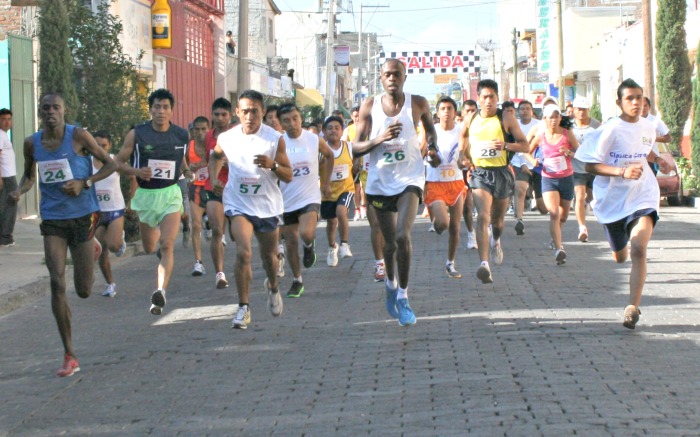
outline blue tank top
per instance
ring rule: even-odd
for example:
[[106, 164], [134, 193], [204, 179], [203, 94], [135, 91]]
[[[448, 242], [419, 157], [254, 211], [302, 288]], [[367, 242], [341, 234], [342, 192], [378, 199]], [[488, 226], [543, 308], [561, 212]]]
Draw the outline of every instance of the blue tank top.
[[46, 150], [41, 142], [43, 130], [35, 133], [33, 137], [33, 155], [39, 171], [40, 203], [40, 213], [43, 220], [58, 220], [78, 218], [100, 210], [94, 186], [88, 189], [84, 189], [77, 197], [72, 197], [64, 193], [62, 189], [65, 182], [72, 180], [84, 180], [92, 174], [92, 162], [89, 156], [80, 156], [73, 150], [73, 137], [75, 126], [71, 125], [66, 125], [63, 139], [58, 149], [51, 151]]

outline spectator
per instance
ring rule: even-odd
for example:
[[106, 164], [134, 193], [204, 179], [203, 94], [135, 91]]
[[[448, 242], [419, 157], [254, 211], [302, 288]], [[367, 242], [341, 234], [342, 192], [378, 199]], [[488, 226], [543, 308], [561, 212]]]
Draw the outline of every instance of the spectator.
[[0, 247], [10, 247], [15, 245], [13, 235], [17, 210], [17, 202], [10, 198], [10, 193], [17, 190], [15, 154], [8, 133], [12, 126], [12, 112], [8, 109], [4, 108], [0, 110], [0, 227]]
[[232, 30], [231, 32], [230, 30], [226, 32], [226, 44], [227, 52], [232, 55], [236, 54], [235, 53], [236, 44], [235, 43], [232, 36]]

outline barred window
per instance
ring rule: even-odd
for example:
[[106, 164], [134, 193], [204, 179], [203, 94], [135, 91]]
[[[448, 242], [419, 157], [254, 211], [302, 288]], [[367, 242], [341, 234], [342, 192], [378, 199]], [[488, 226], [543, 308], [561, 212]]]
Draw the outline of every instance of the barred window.
[[212, 32], [209, 23], [209, 17], [201, 10], [193, 8], [186, 8], [185, 14], [186, 44], [186, 60], [191, 63], [208, 68], [212, 68], [213, 64], [212, 56], [213, 52]]

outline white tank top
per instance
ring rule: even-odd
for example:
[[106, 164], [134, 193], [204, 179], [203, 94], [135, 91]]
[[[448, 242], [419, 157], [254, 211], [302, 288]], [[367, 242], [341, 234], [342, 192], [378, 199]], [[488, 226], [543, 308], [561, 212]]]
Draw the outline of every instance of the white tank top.
[[314, 203], [321, 204], [321, 195], [319, 181], [319, 137], [306, 130], [302, 130], [299, 137], [292, 139], [285, 132], [284, 137], [286, 145], [286, 152], [292, 168], [293, 177], [291, 182], [287, 183], [281, 182], [280, 186], [284, 201], [284, 212], [292, 212]]
[[462, 171], [458, 168], [460, 127], [456, 126], [451, 130], [447, 131], [441, 128], [440, 124], [436, 124], [435, 129], [437, 133], [437, 143], [441, 160], [441, 164], [435, 168], [429, 165], [427, 167], [426, 180], [430, 182], [449, 182], [462, 180]]
[[[106, 178], [94, 183], [100, 211], [104, 212], [110, 212], [125, 209], [125, 201], [121, 190], [119, 173], [115, 171]], [[94, 157], [93, 160], [93, 175], [99, 171], [94, 165]], [[114, 158], [114, 154], [110, 154], [110, 158]]]
[[255, 155], [265, 155], [274, 160], [281, 135], [273, 129], [263, 124], [256, 133], [250, 134], [243, 133], [242, 124], [220, 134], [217, 141], [224, 152], [228, 161], [229, 177], [223, 193], [223, 200], [225, 215], [230, 216], [244, 214], [261, 218], [268, 218], [280, 215], [283, 211], [282, 195], [277, 184], [279, 178], [269, 169], [263, 169], [254, 164]]
[[382, 109], [382, 98], [385, 94], [375, 96], [371, 114], [372, 118], [372, 126], [370, 138], [375, 138], [384, 131], [386, 127], [398, 120], [403, 126], [399, 137], [376, 147], [369, 153], [369, 166], [366, 190], [367, 194], [390, 196], [400, 194], [409, 186], [415, 186], [423, 190], [425, 179], [425, 173], [419, 141], [412, 115], [411, 94], [405, 93], [405, 102], [398, 115], [394, 117], [387, 116]]

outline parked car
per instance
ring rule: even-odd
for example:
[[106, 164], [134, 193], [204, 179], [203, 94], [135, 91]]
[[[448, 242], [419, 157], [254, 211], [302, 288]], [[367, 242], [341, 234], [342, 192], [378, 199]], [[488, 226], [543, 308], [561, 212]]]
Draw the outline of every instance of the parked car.
[[668, 173], [664, 173], [659, 170], [656, 175], [660, 190], [660, 196], [666, 198], [669, 206], [680, 206], [682, 202], [683, 191], [681, 178], [673, 155], [669, 150], [666, 144], [662, 143], [657, 143], [659, 151], [659, 155], [668, 163], [671, 169]]

